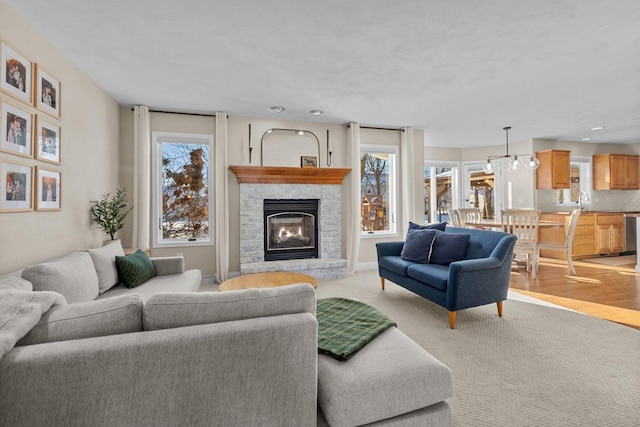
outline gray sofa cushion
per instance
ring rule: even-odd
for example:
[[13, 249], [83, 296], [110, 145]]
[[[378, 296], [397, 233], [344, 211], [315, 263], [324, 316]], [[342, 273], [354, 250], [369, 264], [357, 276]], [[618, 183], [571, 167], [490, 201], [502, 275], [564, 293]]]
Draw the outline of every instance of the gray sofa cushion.
[[433, 405], [450, 398], [453, 394], [453, 384], [451, 372], [448, 367], [436, 359], [396, 328], [392, 327], [372, 341], [350, 360], [341, 362], [322, 354], [318, 356], [318, 403], [326, 420], [333, 427], [361, 425], [383, 420]]
[[315, 291], [310, 284], [296, 284], [281, 287], [262, 289], [251, 289], [239, 291], [188, 293], [165, 293], [152, 296], [144, 306], [143, 323], [145, 330], [153, 330], [239, 320], [244, 319], [306, 312], [315, 314]]
[[153, 295], [163, 292], [197, 292], [200, 286], [202, 278], [200, 270], [196, 269], [192, 269], [180, 274], [157, 276], [137, 287], [130, 289], [121, 284], [115, 286], [106, 292], [98, 296], [97, 299], [109, 298], [120, 295], [134, 294], [138, 294], [146, 301]]
[[48, 262], [27, 267], [23, 270], [22, 277], [32, 283], [34, 291], [54, 291], [62, 294], [70, 304], [72, 303], [83, 302], [93, 300], [98, 296], [99, 290], [97, 274], [93, 263], [89, 254], [85, 252], [74, 252], [58, 259]]
[[115, 256], [125, 256], [120, 240], [116, 240], [109, 242], [100, 248], [87, 250], [92, 260], [98, 277], [99, 293], [101, 294], [112, 287], [119, 283], [116, 265]]
[[19, 341], [17, 345], [22, 346], [42, 343], [86, 338], [142, 331], [142, 322], [143, 300], [139, 295], [127, 295], [107, 299], [54, 307], [42, 315], [41, 319], [24, 338]]
[[5, 276], [0, 278], [0, 289], [10, 289], [28, 291], [32, 291], [33, 289], [32, 283], [20, 277], [14, 276]]

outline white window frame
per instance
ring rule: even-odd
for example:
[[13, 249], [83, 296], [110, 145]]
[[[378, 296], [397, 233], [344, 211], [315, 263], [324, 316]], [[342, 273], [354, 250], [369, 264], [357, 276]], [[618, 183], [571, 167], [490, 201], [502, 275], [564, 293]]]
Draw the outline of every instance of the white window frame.
[[[152, 134], [152, 178], [151, 182], [152, 200], [152, 218], [151, 223], [153, 248], [204, 246], [210, 246], [214, 244], [213, 232], [214, 228], [214, 188], [213, 184], [214, 174], [213, 166], [214, 140], [213, 135], [170, 132], [154, 132]], [[163, 143], [175, 143], [208, 145], [208, 162], [207, 183], [209, 191], [209, 232], [207, 238], [198, 238], [194, 241], [185, 239], [164, 239], [161, 232], [162, 222], [162, 147]]]
[[[583, 201], [582, 206], [591, 206], [593, 197], [592, 192], [592, 158], [583, 156], [570, 156], [570, 163], [580, 163], [580, 192], [584, 191], [588, 196], [588, 201]], [[564, 195], [563, 200], [569, 200], [569, 202], [559, 203], [556, 198], [556, 206], [563, 207], [578, 207], [580, 203], [571, 201], [571, 188], [559, 190], [559, 191], [563, 191]]]
[[[398, 205], [397, 197], [398, 193], [398, 184], [399, 178], [398, 174], [399, 152], [399, 147], [391, 145], [360, 144], [360, 157], [366, 153], [385, 153], [390, 155], [389, 160], [389, 177], [388, 188], [389, 194], [388, 196], [389, 210], [387, 214], [389, 218], [389, 230], [369, 231], [361, 231], [360, 238], [378, 238], [382, 236], [398, 236], [398, 228], [397, 223], [398, 217], [398, 213], [397, 209]], [[360, 197], [360, 204], [362, 204], [362, 197]], [[360, 176], [360, 183], [362, 180], [362, 176]]]
[[[437, 189], [436, 187], [437, 179], [434, 173], [433, 169], [438, 168], [451, 168], [452, 170], [451, 178], [452, 186], [452, 209], [459, 209], [460, 191], [460, 163], [453, 161], [437, 161], [425, 160], [424, 164], [424, 168], [430, 167], [432, 171], [430, 179], [431, 183], [431, 193], [429, 196], [429, 212], [437, 212]], [[436, 222], [432, 220], [431, 223]]]

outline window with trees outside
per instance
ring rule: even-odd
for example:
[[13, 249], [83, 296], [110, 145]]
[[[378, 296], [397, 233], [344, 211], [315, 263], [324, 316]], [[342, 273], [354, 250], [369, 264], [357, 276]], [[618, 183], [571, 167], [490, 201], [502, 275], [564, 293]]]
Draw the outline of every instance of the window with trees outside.
[[213, 221], [211, 216], [212, 210], [212, 176], [210, 168], [210, 155], [213, 151], [213, 135], [182, 134], [158, 132], [152, 132], [153, 175], [154, 179], [152, 183], [153, 199], [153, 217], [158, 222], [152, 223], [154, 247], [211, 244]]
[[572, 156], [570, 162], [570, 189], [557, 189], [557, 205], [562, 206], [579, 206], [579, 197], [582, 197], [582, 205], [591, 205], [592, 175], [592, 165], [590, 157], [576, 157]]
[[361, 235], [365, 235], [396, 234], [397, 178], [397, 163], [398, 151], [397, 147], [372, 145], [371, 146], [361, 145]]

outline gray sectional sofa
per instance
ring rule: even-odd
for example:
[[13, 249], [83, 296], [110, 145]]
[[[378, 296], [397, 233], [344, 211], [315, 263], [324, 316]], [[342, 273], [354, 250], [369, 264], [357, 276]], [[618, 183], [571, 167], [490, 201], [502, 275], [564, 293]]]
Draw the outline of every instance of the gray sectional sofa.
[[393, 326], [345, 363], [318, 354], [314, 288], [308, 284], [224, 292], [196, 292], [201, 281], [199, 270], [184, 271], [182, 258], [152, 259], [158, 276], [132, 290], [111, 283], [118, 279], [107, 260], [122, 249], [109, 247], [85, 252], [77, 252], [42, 265], [29, 267], [0, 279], [0, 426], [211, 426], [351, 426], [356, 425], [451, 426], [451, 409], [445, 400], [453, 395], [451, 371]]

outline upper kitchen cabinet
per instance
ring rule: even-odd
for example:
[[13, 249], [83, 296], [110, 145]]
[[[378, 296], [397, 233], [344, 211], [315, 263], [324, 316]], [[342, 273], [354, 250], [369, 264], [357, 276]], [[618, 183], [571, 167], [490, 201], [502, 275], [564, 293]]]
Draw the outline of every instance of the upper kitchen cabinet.
[[566, 189], [570, 188], [570, 151], [566, 150], [546, 150], [544, 151], [536, 152], [536, 156], [540, 163], [540, 165], [536, 171], [536, 189]]
[[639, 155], [609, 154], [593, 155], [593, 190], [605, 190], [614, 189], [629, 190], [640, 189], [639, 174]]

